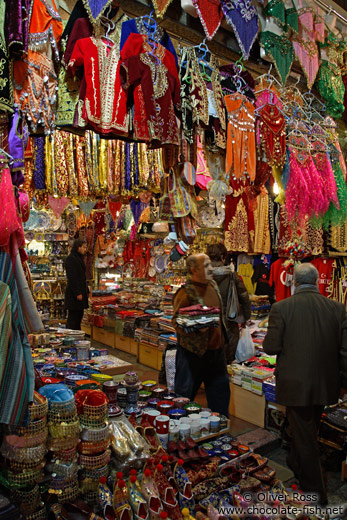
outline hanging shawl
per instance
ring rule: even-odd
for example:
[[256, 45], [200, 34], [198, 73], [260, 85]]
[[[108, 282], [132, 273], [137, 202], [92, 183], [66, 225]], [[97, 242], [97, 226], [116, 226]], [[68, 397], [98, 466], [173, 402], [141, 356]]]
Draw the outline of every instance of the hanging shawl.
[[82, 202], [80, 200], [79, 205], [84, 214], [87, 218], [89, 217], [96, 203], [97, 202], [93, 201]]
[[152, 0], [153, 6], [155, 10], [156, 15], [158, 18], [162, 18], [165, 14], [166, 11], [172, 0]]
[[193, 3], [196, 9], [208, 40], [212, 39], [216, 33], [221, 23], [223, 16], [223, 12], [219, 0], [193, 0]]
[[56, 217], [59, 218], [62, 213], [70, 201], [66, 198], [65, 197], [59, 198], [55, 198], [50, 195], [48, 195], [48, 201], [49, 205], [52, 209]]
[[243, 55], [243, 59], [247, 60], [251, 49], [257, 36], [259, 26], [258, 21], [258, 16], [257, 11], [250, 0], [221, 0], [222, 7], [226, 20], [233, 28], [236, 37]]
[[90, 23], [96, 24], [101, 15], [103, 14], [106, 9], [112, 2], [112, 0], [82, 0], [85, 8], [87, 12], [89, 20], [92, 22]]
[[[27, 411], [29, 402], [33, 400], [34, 382], [34, 372], [30, 346], [25, 328], [23, 315], [18, 293], [17, 285], [14, 276], [12, 261], [10, 256], [4, 252], [0, 252], [0, 280], [9, 287], [11, 300], [11, 309], [12, 331], [7, 345], [0, 341], [1, 351], [0, 359], [3, 365], [2, 376], [0, 383], [0, 423], [15, 426], [22, 425]], [[3, 292], [7, 299], [6, 293]]]

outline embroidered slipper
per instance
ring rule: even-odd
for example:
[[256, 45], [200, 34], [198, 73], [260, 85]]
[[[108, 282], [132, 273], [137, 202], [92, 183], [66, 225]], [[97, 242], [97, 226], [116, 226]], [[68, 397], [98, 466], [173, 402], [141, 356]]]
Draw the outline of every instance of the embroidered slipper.
[[268, 459], [265, 457], [263, 457], [258, 454], [253, 453], [248, 456], [248, 457], [244, 459], [239, 462], [239, 465], [242, 470], [246, 471], [250, 474], [262, 468], [267, 465]]
[[254, 478], [256, 478], [262, 482], [269, 482], [273, 480], [276, 474], [276, 471], [269, 466], [265, 466], [261, 469], [256, 471], [252, 474]]

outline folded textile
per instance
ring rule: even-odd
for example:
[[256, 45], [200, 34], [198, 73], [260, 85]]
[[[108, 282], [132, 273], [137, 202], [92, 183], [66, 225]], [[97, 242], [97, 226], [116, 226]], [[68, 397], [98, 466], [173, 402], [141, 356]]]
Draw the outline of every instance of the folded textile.
[[209, 307], [199, 304], [179, 309], [179, 314], [195, 315], [206, 314], [218, 314], [220, 313], [220, 309], [216, 307]]

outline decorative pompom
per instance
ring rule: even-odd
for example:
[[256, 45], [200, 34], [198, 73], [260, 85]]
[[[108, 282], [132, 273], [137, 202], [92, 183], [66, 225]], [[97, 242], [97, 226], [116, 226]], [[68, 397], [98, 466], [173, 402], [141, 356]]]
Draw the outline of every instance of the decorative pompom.
[[130, 482], [135, 483], [137, 479], [136, 475], [131, 475], [130, 478]]
[[146, 477], [150, 477], [151, 475], [151, 471], [148, 467], [144, 472], [144, 474]]
[[183, 466], [184, 462], [183, 459], [178, 459], [177, 463], [179, 466]]
[[125, 481], [122, 479], [118, 481], [118, 487], [121, 488], [125, 487], [126, 485]]
[[164, 519], [168, 518], [168, 513], [165, 511], [161, 511], [160, 514], [160, 518]]
[[123, 477], [123, 472], [120, 471], [119, 470], [116, 474], [117, 479], [122, 479]]
[[137, 473], [136, 469], [131, 469], [130, 471], [130, 475], [135, 475], [135, 477]]
[[100, 481], [98, 481], [102, 484], [106, 484], [107, 480], [106, 477], [100, 477]]
[[156, 468], [160, 473], [163, 469], [163, 465], [161, 464], [157, 464]]

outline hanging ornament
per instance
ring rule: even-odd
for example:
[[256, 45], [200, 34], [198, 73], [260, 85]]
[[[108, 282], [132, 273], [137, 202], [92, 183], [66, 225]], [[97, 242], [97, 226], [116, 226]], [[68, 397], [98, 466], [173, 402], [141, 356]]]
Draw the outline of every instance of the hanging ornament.
[[69, 199], [68, 199], [64, 197], [60, 198], [56, 198], [50, 195], [48, 195], [48, 203], [57, 218], [59, 218], [62, 213], [69, 203]]
[[87, 218], [89, 217], [96, 203], [96, 201], [89, 201], [85, 202], [79, 202], [79, 205], [82, 211]]

